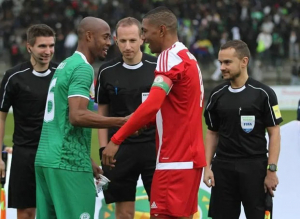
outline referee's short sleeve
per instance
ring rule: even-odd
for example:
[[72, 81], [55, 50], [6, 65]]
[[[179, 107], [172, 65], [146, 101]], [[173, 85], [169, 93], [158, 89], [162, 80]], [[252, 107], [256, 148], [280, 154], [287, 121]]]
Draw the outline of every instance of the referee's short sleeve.
[[12, 104], [12, 102], [14, 98], [14, 87], [12, 82], [10, 79], [10, 74], [6, 73], [5, 73], [1, 83], [0, 94], [0, 111], [4, 112], [8, 112]]
[[219, 126], [220, 120], [218, 115], [217, 114], [217, 109], [216, 111], [217, 105], [217, 98], [214, 96], [212, 96], [213, 92], [212, 92], [207, 103], [207, 105], [205, 109], [204, 115], [206, 124], [209, 130], [213, 131], [217, 131], [219, 130]]
[[266, 89], [267, 95], [264, 102], [264, 123], [266, 127], [269, 127], [274, 126], [279, 124], [283, 121], [278, 103], [277, 97], [274, 91], [270, 88], [268, 89]]
[[105, 79], [104, 66], [102, 65], [99, 70], [99, 71], [96, 83], [95, 92], [95, 102], [99, 104], [108, 104], [110, 103], [109, 94], [107, 90], [105, 85], [106, 83]]
[[70, 82], [68, 94], [68, 97], [73, 96], [81, 96], [85, 97], [89, 99], [90, 97], [90, 92], [91, 86], [93, 82], [94, 74], [93, 68], [90, 65], [86, 64], [82, 64], [75, 69], [74, 70], [71, 77]]

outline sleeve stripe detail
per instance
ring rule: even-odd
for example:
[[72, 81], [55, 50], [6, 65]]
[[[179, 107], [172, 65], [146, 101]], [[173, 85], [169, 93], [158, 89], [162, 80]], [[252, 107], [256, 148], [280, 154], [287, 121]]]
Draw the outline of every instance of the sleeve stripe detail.
[[116, 64], [109, 66], [108, 66], [104, 68], [99, 72], [98, 79], [99, 83], [97, 84], [99, 85], [97, 91], [97, 100], [96, 100], [99, 104], [99, 95], [100, 85], [101, 87], [100, 82], [100, 78], [103, 71], [109, 68], [115, 67], [117, 65], [121, 63], [122, 62], [117, 62]]
[[273, 124], [276, 125], [273, 114], [272, 113], [273, 111], [271, 107], [268, 93], [263, 89], [261, 88], [255, 87], [249, 84], [248, 83], [249, 87], [252, 87], [253, 89], [262, 90], [266, 95], [268, 99], [268, 105], [270, 109], [271, 116], [273, 121]]
[[11, 78], [17, 74], [24, 72], [30, 69], [31, 68], [28, 68], [24, 69], [24, 70], [13, 73], [8, 79], [4, 87], [3, 97], [1, 105], [1, 109], [3, 106], [5, 97], [6, 91], [7, 86]]
[[158, 64], [156, 62], [152, 62], [147, 60], [144, 61], [147, 62], [151, 64], [156, 64], [154, 65]]
[[208, 113], [211, 125], [212, 128], [213, 126], [213, 124], [211, 118], [209, 110], [208, 112], [208, 107], [209, 107], [212, 101], [213, 96], [225, 88], [229, 86], [227, 85], [224, 86], [212, 94], [210, 98], [210, 101], [207, 106], [206, 109]]
[[[180, 62], [177, 61], [179, 60], [176, 60], [177, 64], [174, 64], [173, 61], [169, 63], [169, 52], [171, 51], [172, 53], [173, 54], [174, 52], [174, 51], [172, 52], [171, 50], [175, 48], [176, 44], [174, 44], [174, 45], [167, 49], [162, 52], [159, 56], [157, 62], [158, 63], [156, 67], [156, 71], [161, 72], [165, 72], [169, 71], [172, 67], [178, 64], [183, 60], [176, 54], [180, 60]], [[174, 55], [171, 55], [171, 61], [172, 59], [172, 58]]]
[[169, 71], [168, 70], [168, 61], [169, 49], [166, 53], [166, 57], [165, 66], [165, 72]]
[[167, 62], [166, 57], [166, 53], [169, 51], [165, 51], [163, 55], [162, 64], [162, 71], [165, 72], [166, 70], [166, 66], [165, 68], [166, 64], [165, 63]]
[[162, 71], [163, 70], [163, 66], [162, 66], [164, 58], [165, 51], [163, 51], [163, 52], [160, 56], [159, 64], [159, 68], [158, 71]]
[[75, 95], [71, 95], [67, 97], [69, 98], [74, 97], [81, 97], [85, 98], [89, 100], [90, 98], [86, 96], [82, 95], [77, 94], [79, 95], [77, 95], [76, 93]]

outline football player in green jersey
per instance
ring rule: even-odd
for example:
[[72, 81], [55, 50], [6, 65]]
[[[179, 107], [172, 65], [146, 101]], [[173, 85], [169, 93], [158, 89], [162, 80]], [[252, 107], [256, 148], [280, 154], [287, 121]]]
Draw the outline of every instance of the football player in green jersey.
[[116, 126], [121, 126], [126, 122], [127, 117], [118, 118], [101, 116], [91, 111], [94, 103], [93, 99], [94, 95], [94, 70], [91, 65], [97, 58], [102, 59], [107, 55], [107, 51], [111, 43], [111, 35], [109, 25], [102, 19], [91, 17], [86, 17], [80, 23], [78, 29], [78, 45], [77, 49], [73, 55], [65, 60], [58, 66], [50, 84], [46, 106], [43, 127], [35, 162], [35, 166], [37, 186], [37, 218], [41, 218], [45, 219], [52, 218], [64, 219], [69, 218], [94, 218], [95, 199], [96, 193], [93, 176], [98, 177], [102, 170], [90, 159], [91, 128], [106, 128]]

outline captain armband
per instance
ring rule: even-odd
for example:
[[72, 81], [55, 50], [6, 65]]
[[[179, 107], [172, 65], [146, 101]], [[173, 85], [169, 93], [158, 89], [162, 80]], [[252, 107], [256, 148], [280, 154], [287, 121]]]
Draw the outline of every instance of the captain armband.
[[156, 76], [152, 85], [152, 87], [159, 87], [163, 89], [166, 92], [167, 96], [170, 91], [173, 85], [173, 83], [171, 79], [166, 76], [162, 75], [157, 75], [159, 76]]

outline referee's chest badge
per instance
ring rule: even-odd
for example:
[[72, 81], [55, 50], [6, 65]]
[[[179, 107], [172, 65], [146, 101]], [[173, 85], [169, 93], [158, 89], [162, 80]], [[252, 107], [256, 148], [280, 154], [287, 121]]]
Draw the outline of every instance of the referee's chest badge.
[[255, 116], [241, 116], [241, 126], [243, 130], [247, 133], [250, 133], [253, 129], [255, 125]]

